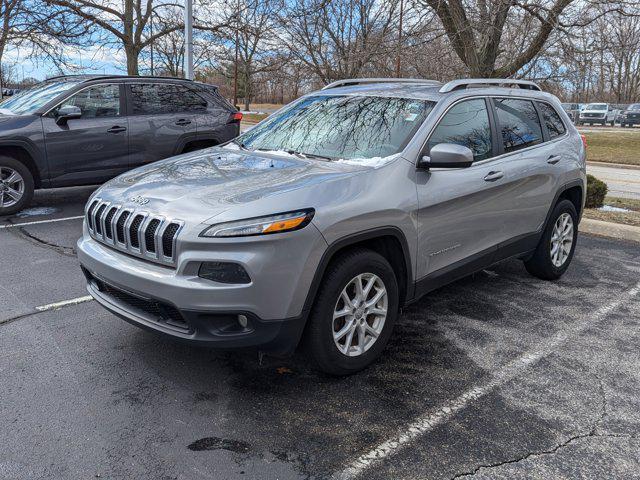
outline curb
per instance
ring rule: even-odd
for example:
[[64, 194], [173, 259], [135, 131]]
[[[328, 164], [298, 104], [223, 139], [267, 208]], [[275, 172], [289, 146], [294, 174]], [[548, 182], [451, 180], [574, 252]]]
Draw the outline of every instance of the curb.
[[603, 167], [636, 170], [640, 170], [640, 165], [621, 164], [617, 163], [612, 163], [596, 161], [587, 161], [587, 167], [590, 165], [594, 166]]
[[587, 218], [583, 218], [579, 225], [579, 231], [585, 233], [617, 239], [632, 241], [640, 243], [640, 227], [603, 221]]

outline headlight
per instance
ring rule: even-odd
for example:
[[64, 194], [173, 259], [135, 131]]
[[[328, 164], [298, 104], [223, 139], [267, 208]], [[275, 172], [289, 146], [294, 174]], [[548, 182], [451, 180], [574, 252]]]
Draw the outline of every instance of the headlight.
[[308, 224], [312, 219], [315, 212], [314, 209], [306, 209], [296, 211], [281, 213], [268, 216], [258, 217], [236, 221], [217, 224], [209, 227], [202, 232], [200, 236], [207, 237], [240, 237], [279, 233], [297, 230], [302, 228]]

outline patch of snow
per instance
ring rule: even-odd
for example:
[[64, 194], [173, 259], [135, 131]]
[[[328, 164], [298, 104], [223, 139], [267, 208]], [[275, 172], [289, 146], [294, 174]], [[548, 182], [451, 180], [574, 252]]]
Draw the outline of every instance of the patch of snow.
[[256, 114], [260, 115], [262, 114], [266, 114], [265, 112], [259, 111], [253, 111], [241, 110], [240, 113], [244, 114], [242, 115], [249, 114]]
[[58, 211], [58, 209], [50, 207], [35, 207], [33, 208], [25, 209], [18, 213], [16, 216], [20, 218], [24, 218], [36, 216], [40, 216], [49, 215], [54, 213]]
[[344, 159], [339, 159], [335, 161], [338, 163], [344, 163], [363, 166], [369, 166], [374, 168], [378, 168], [383, 166], [389, 163], [399, 157], [399, 154], [394, 154], [389, 156], [383, 157], [360, 158]]
[[617, 207], [609, 205], [605, 205], [597, 209], [600, 211], [607, 212], [628, 212], [631, 210], [625, 208]]

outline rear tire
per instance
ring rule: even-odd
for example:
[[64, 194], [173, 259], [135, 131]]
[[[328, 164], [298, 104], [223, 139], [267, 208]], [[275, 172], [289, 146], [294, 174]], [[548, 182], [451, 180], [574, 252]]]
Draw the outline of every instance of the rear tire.
[[[398, 315], [399, 303], [399, 290], [394, 271], [388, 261], [378, 253], [365, 249], [358, 249], [349, 252], [332, 261], [325, 274], [316, 297], [309, 319], [305, 336], [306, 349], [320, 371], [334, 375], [348, 375], [362, 370], [378, 358], [388, 342]], [[359, 296], [357, 289], [359, 277], [363, 292]]]
[[574, 254], [577, 240], [578, 217], [575, 207], [570, 200], [561, 200], [554, 208], [533, 256], [524, 262], [526, 270], [533, 276], [546, 280], [555, 280], [561, 277], [568, 268]]
[[34, 190], [34, 179], [29, 169], [21, 162], [13, 158], [4, 156], [0, 156], [0, 216], [14, 214], [29, 205], [32, 199]]

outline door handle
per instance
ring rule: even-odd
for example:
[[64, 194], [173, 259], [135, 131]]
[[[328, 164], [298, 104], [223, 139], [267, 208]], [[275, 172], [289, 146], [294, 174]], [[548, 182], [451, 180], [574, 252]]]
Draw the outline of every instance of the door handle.
[[126, 127], [118, 126], [113, 126], [107, 130], [107, 132], [112, 133], [118, 133], [126, 131]]
[[552, 155], [547, 159], [547, 163], [550, 164], [554, 165], [558, 163], [561, 159], [561, 156], [557, 155]]
[[501, 179], [504, 175], [502, 171], [490, 171], [484, 178], [485, 181], [495, 181]]
[[184, 126], [188, 125], [192, 123], [190, 120], [184, 119], [180, 119], [175, 122], [175, 125], [180, 126]]

